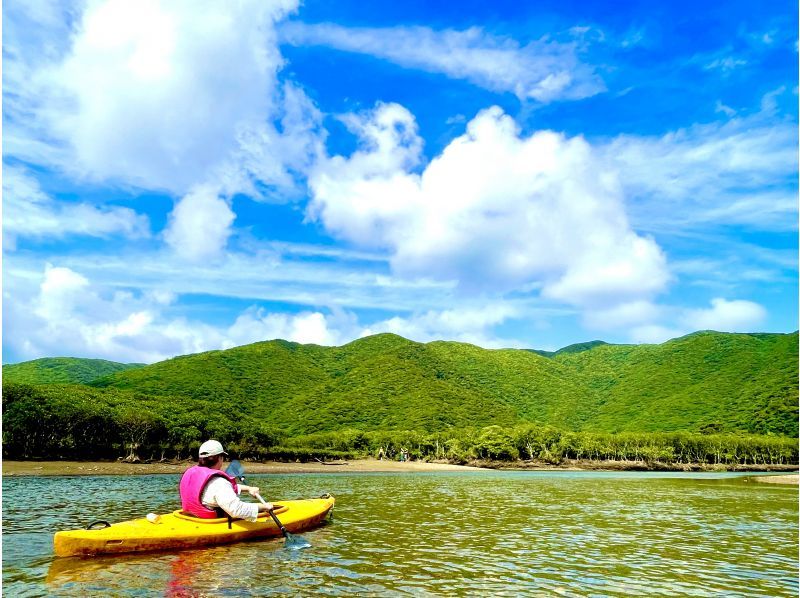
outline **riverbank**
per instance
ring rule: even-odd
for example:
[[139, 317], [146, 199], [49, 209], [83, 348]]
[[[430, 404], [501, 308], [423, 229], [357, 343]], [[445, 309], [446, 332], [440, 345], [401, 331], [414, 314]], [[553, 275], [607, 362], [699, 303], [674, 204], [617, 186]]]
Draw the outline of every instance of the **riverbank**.
[[[631, 461], [565, 461], [558, 465], [535, 462], [513, 462], [477, 461], [467, 465], [459, 465], [443, 462], [403, 461], [361, 459], [348, 461], [294, 463], [280, 462], [244, 462], [245, 469], [252, 474], [362, 472], [421, 472], [478, 470], [482, 469], [596, 471], [693, 471], [702, 472], [725, 471], [754, 471], [797, 472], [797, 466], [783, 465], [740, 466], [728, 467], [700, 464], [649, 464]], [[194, 462], [188, 461], [175, 463], [171, 462], [151, 463], [52, 461], [23, 461], [3, 460], [2, 467], [2, 476], [104, 475], [180, 474]], [[797, 474], [785, 476], [768, 476], [753, 479], [770, 483], [797, 483]], [[777, 478], [795, 479], [795, 481], [777, 481]]]
[[791, 485], [800, 485], [800, 476], [797, 474], [791, 474], [789, 475], [757, 476], [749, 479], [756, 482], [774, 484]]
[[624, 460], [579, 460], [563, 459], [560, 464], [556, 465], [535, 461], [474, 461], [469, 464], [480, 467], [495, 469], [528, 470], [565, 470], [588, 471], [631, 471], [694, 472], [789, 472], [794, 473], [798, 471], [798, 464], [738, 464], [734, 465], [699, 463], [673, 463]]
[[[189, 461], [178, 463], [141, 463], [107, 462], [43, 461], [12, 461], [4, 460], [2, 464], [2, 476], [22, 476], [39, 475], [43, 476], [62, 475], [136, 475], [181, 473], [194, 463]], [[402, 462], [386, 460], [365, 459], [325, 463], [315, 462], [301, 463], [269, 462], [244, 462], [245, 470], [251, 474], [308, 473], [364, 472], [421, 472], [475, 470], [480, 468], [444, 463], [431, 463], [419, 461]]]

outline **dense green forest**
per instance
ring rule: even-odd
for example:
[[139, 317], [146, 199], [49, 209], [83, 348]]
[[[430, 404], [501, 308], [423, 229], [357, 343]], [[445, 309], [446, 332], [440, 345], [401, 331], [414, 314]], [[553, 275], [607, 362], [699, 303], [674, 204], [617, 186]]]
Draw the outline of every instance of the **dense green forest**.
[[171, 359], [154, 364], [72, 379], [72, 384], [18, 377], [23, 364], [3, 367], [3, 453], [6, 458], [113, 458], [126, 455], [160, 459], [186, 457], [208, 436], [220, 439], [244, 457], [298, 459], [375, 454], [381, 448], [389, 455], [402, 444], [419, 458], [468, 459], [534, 459], [554, 462], [575, 458], [722, 463], [784, 463], [797, 461], [798, 375], [798, 334], [727, 334], [703, 332], [657, 345], [611, 345], [595, 342], [547, 356], [524, 350], [489, 350], [453, 342], [416, 343], [394, 335], [376, 335], [337, 348], [272, 341]]
[[551, 351], [532, 349], [530, 351], [546, 357], [554, 357], [554, 356], [566, 353], [576, 353], [586, 351], [598, 346], [608, 344], [608, 343], [598, 340], [588, 342], [572, 344], [557, 350], [558, 351]]
[[87, 359], [63, 357], [45, 358], [3, 366], [3, 380], [19, 383], [38, 384], [61, 383], [74, 383], [87, 384], [98, 378], [117, 372], [145, 366], [142, 364], [124, 364], [98, 359]]
[[376, 456], [381, 452], [394, 459], [404, 447], [414, 459], [445, 459], [462, 464], [476, 459], [506, 461], [526, 459], [557, 465], [568, 459], [632, 461], [653, 464], [784, 465], [798, 462], [797, 438], [741, 434], [705, 434], [681, 432], [623, 432], [617, 434], [560, 430], [548, 425], [521, 423], [506, 427], [497, 425], [445, 429], [437, 431], [343, 429], [293, 437], [280, 429], [269, 427], [246, 413], [236, 416], [221, 406], [204, 405], [189, 401], [160, 412], [158, 399], [124, 391], [102, 391], [81, 386], [7, 384], [3, 390], [3, 449], [5, 458], [113, 459], [123, 456], [155, 460], [189, 458], [203, 440], [212, 437], [221, 440], [231, 454], [244, 459], [306, 460]]

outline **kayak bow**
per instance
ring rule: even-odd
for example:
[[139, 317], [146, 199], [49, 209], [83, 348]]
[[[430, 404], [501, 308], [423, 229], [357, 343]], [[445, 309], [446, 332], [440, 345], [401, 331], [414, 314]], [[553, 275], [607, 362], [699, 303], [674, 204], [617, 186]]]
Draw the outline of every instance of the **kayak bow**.
[[[268, 513], [260, 513], [257, 523], [237, 519], [230, 521], [226, 518], [203, 519], [184, 514], [181, 510], [154, 518], [143, 518], [114, 524], [101, 529], [84, 529], [57, 532], [54, 537], [54, 549], [57, 556], [82, 556], [125, 553], [160, 550], [177, 550], [202, 546], [236, 542], [255, 538], [278, 537], [283, 534]], [[291, 500], [276, 502], [274, 510], [287, 530], [293, 533], [300, 532], [321, 524], [336, 503], [333, 497], [326, 495], [317, 499]]]

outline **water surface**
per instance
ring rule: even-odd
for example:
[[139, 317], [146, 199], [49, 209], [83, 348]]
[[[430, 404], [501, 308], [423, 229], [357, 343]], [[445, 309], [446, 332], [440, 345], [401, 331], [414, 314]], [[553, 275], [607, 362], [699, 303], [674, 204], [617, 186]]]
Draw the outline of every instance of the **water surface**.
[[479, 471], [395, 474], [254, 475], [247, 479], [271, 499], [313, 497], [328, 491], [338, 499], [332, 523], [304, 534], [313, 547], [302, 551], [287, 551], [280, 540], [255, 541], [190, 551], [83, 559], [52, 557], [52, 534], [58, 530], [82, 527], [95, 520], [119, 521], [178, 508], [177, 475], [72, 477], [16, 477], [3, 479], [3, 593], [8, 596], [72, 595], [143, 596], [242, 596], [279, 594], [302, 595], [510, 595], [620, 596], [650, 594], [702, 596], [798, 596], [798, 487], [757, 484], [738, 474], [695, 474]]

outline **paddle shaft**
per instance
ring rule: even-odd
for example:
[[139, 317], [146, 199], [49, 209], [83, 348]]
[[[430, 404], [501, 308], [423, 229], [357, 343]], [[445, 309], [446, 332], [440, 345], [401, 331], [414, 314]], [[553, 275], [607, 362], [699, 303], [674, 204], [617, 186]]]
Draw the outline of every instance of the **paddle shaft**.
[[[285, 538], [289, 539], [289, 533], [280, 521], [275, 514], [273, 509], [268, 509], [267, 511], [278, 526], [282, 533]], [[261, 503], [265, 505], [267, 504], [265, 500], [258, 494], [256, 496]]]

